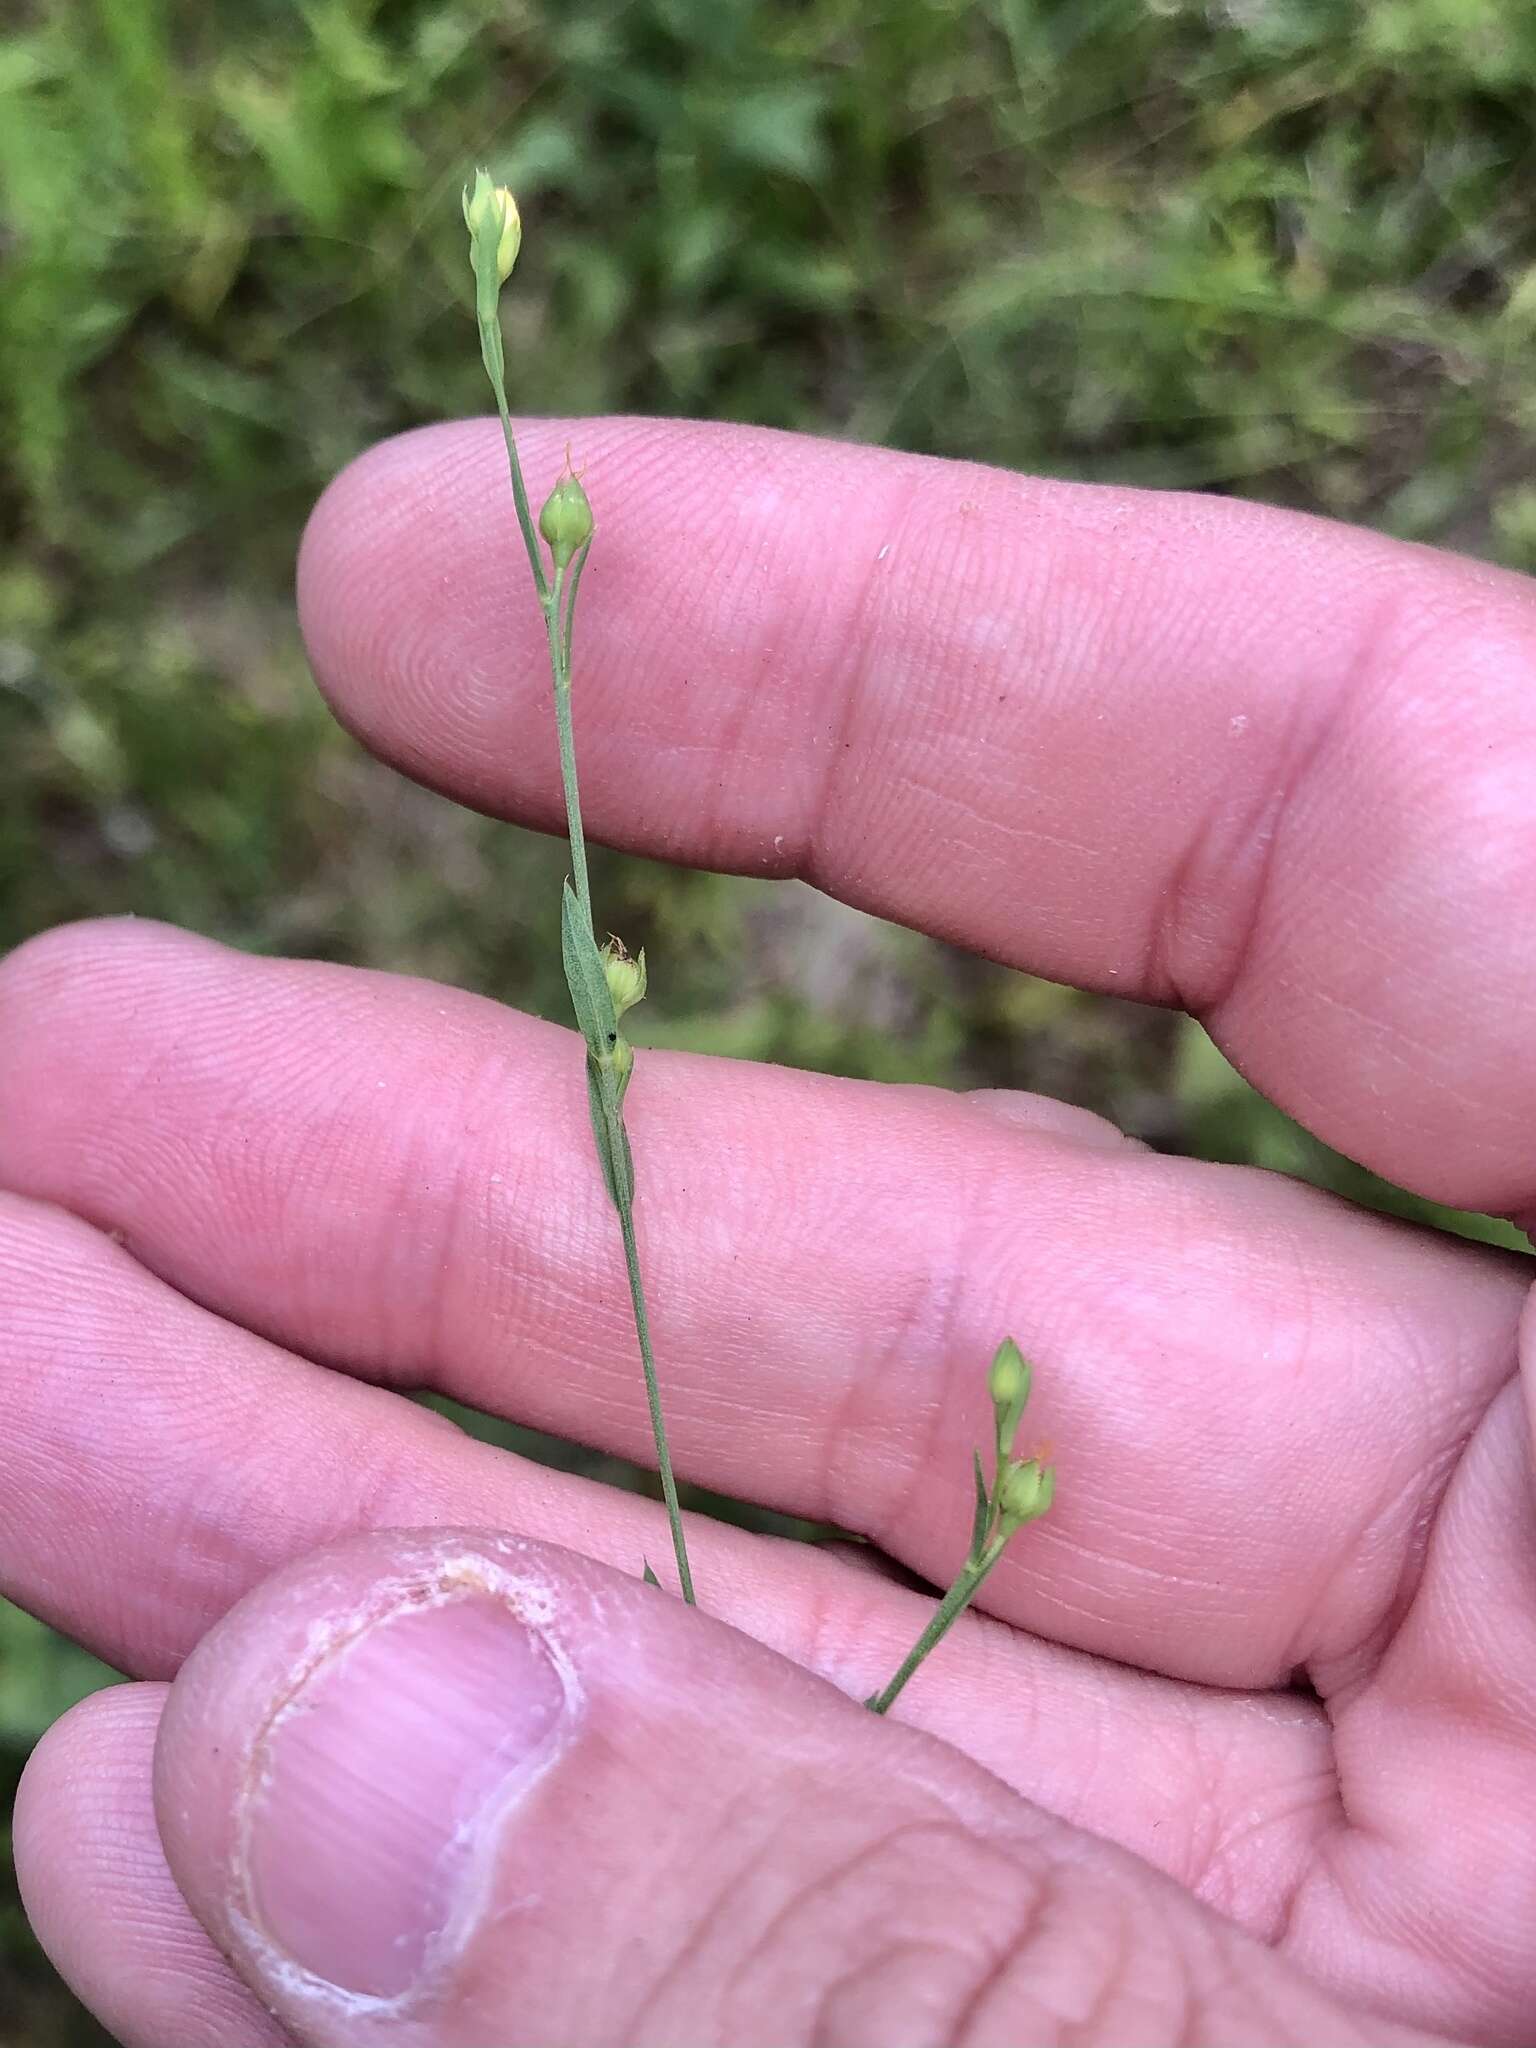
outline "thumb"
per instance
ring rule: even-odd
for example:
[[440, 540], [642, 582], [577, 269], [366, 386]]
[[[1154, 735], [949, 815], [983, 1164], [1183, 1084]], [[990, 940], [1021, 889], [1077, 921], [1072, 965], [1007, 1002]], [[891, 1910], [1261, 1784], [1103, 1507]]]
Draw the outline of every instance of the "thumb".
[[[873, 1716], [822, 1681], [661, 1593], [574, 1555], [504, 1536], [441, 1531], [376, 1533], [312, 1555], [251, 1594], [205, 1639], [170, 1691], [156, 1754], [156, 1812], [171, 1867], [193, 1908], [260, 1997], [312, 2048], [521, 2048], [521, 2044], [872, 2048], [1001, 2044], [1356, 2043], [1368, 2034], [1277, 1960], [1129, 1857], [1050, 1819], [943, 1744]], [[1413, 2038], [1374, 2021], [1373, 2044]]]

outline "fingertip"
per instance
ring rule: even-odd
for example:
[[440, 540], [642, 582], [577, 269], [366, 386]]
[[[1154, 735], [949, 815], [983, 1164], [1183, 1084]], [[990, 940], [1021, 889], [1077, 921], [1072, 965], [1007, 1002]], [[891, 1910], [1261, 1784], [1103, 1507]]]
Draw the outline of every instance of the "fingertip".
[[981, 1113], [1021, 1131], [1073, 1143], [1092, 1150], [1117, 1151], [1146, 1151], [1145, 1143], [1125, 1132], [1108, 1118], [1080, 1106], [1029, 1091], [1000, 1088], [970, 1090], [963, 1099]]
[[[393, 537], [418, 533], [436, 509], [456, 522], [464, 476], [486, 462], [493, 422], [465, 420], [421, 427], [377, 443], [349, 462], [326, 486], [311, 512], [300, 541], [297, 568], [297, 587], [301, 616], [307, 629], [312, 621], [324, 625], [349, 591], [388, 579], [388, 564], [379, 562], [380, 551]], [[451, 494], [446, 504], [438, 504], [445, 491]]]
[[76, 978], [84, 961], [91, 960], [100, 952], [137, 944], [145, 931], [168, 931], [174, 928], [124, 914], [116, 917], [90, 917], [67, 921], [24, 938], [0, 959], [0, 991], [7, 991], [17, 984], [38, 983], [44, 987]]
[[328, 1988], [361, 2005], [391, 2004], [451, 1975], [484, 1886], [488, 1839], [506, 1806], [556, 1753], [580, 1692], [552, 1625], [560, 1599], [522, 1546], [448, 1532], [373, 1536], [331, 1549], [268, 1582], [188, 1663], [164, 1720], [156, 1766], [159, 1819], [174, 1869], [258, 1982]]
[[[749, 873], [790, 873], [803, 845], [801, 822], [827, 770], [808, 749], [830, 744], [823, 619], [798, 586], [807, 557], [850, 603], [865, 575], [864, 544], [829, 550], [806, 536], [825, 521], [830, 456], [824, 444], [768, 430], [625, 417], [580, 421], [518, 420], [515, 429], [530, 500], [536, 506], [573, 444], [602, 541], [583, 582], [582, 766], [589, 832], [617, 843], [654, 847], [658, 833], [702, 838], [699, 858]], [[495, 420], [417, 430], [359, 457], [325, 492], [310, 519], [299, 559], [299, 610], [317, 681], [339, 720], [381, 758], [476, 809], [550, 830], [563, 816], [540, 611], [532, 593], [508, 490], [507, 458]], [[841, 451], [860, 471], [835, 516], [866, 526], [901, 481], [891, 456], [871, 450]], [[736, 764], [711, 811], [677, 815], [699, 759], [728, 746]], [[638, 747], [660, 764], [642, 780], [633, 771]], [[826, 701], [807, 718], [807, 697]]]
[[[490, 450], [485, 421], [466, 421], [422, 428], [382, 442], [356, 458], [328, 484], [306, 523], [298, 554], [295, 598], [314, 678], [338, 720], [381, 757], [398, 762], [430, 782], [430, 752], [415, 744], [418, 726], [430, 714], [454, 730], [467, 716], [463, 698], [445, 699], [423, 671], [451, 639], [473, 589], [484, 590], [487, 580], [418, 572], [445, 536], [457, 535], [466, 500], [478, 496], [478, 476]], [[409, 587], [411, 602], [400, 603], [401, 587]], [[474, 750], [465, 759], [473, 782]]]
[[[528, 717], [545, 689], [534, 661], [543, 644], [543, 622], [530, 586], [508, 490], [506, 450], [494, 419], [470, 419], [423, 427], [384, 441], [356, 458], [328, 485], [310, 515], [300, 544], [295, 591], [301, 627], [315, 679], [338, 721], [378, 756], [424, 783], [492, 815], [508, 814], [508, 761], [528, 752]], [[520, 421], [517, 435], [531, 495], [563, 459], [566, 426]], [[557, 808], [540, 804], [537, 783], [526, 813], [538, 824], [554, 823]], [[552, 750], [542, 779], [548, 784], [557, 772]]]
[[437, 1991], [452, 1977], [465, 1936], [461, 1921], [484, 1889], [484, 1816], [527, 1760], [552, 1750], [573, 1698], [570, 1663], [551, 1628], [569, 1594], [522, 1540], [454, 1530], [367, 1532], [305, 1556], [248, 1594], [200, 1643], [178, 1676], [162, 1719], [155, 1757], [155, 1806], [170, 1865], [203, 1920], [263, 1994], [301, 2015], [316, 2000], [360, 2013], [400, 2006], [429, 1980]]
[[193, 1916], [171, 1877], [155, 1826], [150, 1765], [167, 1688], [159, 1684], [118, 1685], [90, 1696], [56, 1722], [38, 1743], [24, 1771], [15, 1806], [14, 1853], [19, 1888], [37, 1938], [67, 1984], [126, 2048], [282, 2048], [289, 2038], [235, 1975]]

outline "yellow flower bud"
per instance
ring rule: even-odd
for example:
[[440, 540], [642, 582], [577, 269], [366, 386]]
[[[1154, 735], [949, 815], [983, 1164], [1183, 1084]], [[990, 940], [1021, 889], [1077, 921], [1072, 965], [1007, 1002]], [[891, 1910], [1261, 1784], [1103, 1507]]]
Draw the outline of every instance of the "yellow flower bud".
[[1015, 1527], [1044, 1515], [1051, 1505], [1054, 1493], [1054, 1469], [1033, 1459], [1010, 1465], [1003, 1474], [997, 1495], [1000, 1520]]
[[465, 186], [463, 194], [464, 218], [470, 235], [472, 255], [481, 244], [493, 247], [496, 273], [499, 282], [505, 282], [514, 267], [521, 241], [521, 224], [519, 212], [510, 190], [503, 186], [494, 186], [486, 170], [478, 169], [473, 187]]
[[1028, 1392], [1030, 1369], [1014, 1339], [1006, 1338], [998, 1347], [989, 1372], [989, 1391], [994, 1405], [1001, 1409], [1011, 1408], [1016, 1401], [1022, 1406]]
[[578, 477], [568, 472], [558, 480], [542, 507], [539, 518], [539, 530], [549, 546], [557, 569], [565, 567], [577, 551], [587, 543], [593, 533], [593, 519], [590, 503]]
[[995, 1413], [999, 1459], [1004, 1460], [1011, 1454], [1014, 1440], [1030, 1391], [1031, 1369], [1013, 1338], [1005, 1338], [998, 1347], [989, 1371], [988, 1386]]
[[603, 968], [617, 1017], [621, 1017], [645, 997], [647, 984], [646, 966], [643, 947], [637, 958], [629, 957], [621, 942], [615, 937], [602, 950]]

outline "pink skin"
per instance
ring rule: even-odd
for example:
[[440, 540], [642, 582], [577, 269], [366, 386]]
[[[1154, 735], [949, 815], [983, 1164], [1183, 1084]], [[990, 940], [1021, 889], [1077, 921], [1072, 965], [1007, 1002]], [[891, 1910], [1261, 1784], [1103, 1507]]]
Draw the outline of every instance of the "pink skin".
[[[903, 1701], [902, 1714], [1055, 1813], [1135, 1850], [1354, 2005], [1481, 2042], [1520, 2041], [1536, 1994], [1536, 1528], [1517, 1348], [1527, 1264], [1374, 1220], [1269, 1176], [1150, 1156], [1075, 1113], [647, 1054], [630, 1097], [660, 1357], [680, 1472], [854, 1528], [932, 1578], [954, 1566], [991, 1344], [1010, 1329], [1042, 1365], [1031, 1422], [1061, 1449], [1060, 1505], [987, 1586], [998, 1627], [960, 1630]], [[584, 592], [578, 732], [593, 835], [702, 865], [787, 875], [1039, 972], [1195, 1008], [1245, 1072], [1333, 1143], [1434, 1197], [1535, 1218], [1536, 597], [1521, 579], [1325, 524], [1230, 504], [1071, 487], [736, 430], [589, 421], [580, 446], [602, 532]], [[382, 1389], [419, 1384], [638, 1456], [647, 1442], [611, 1224], [589, 1154], [571, 1036], [459, 992], [311, 964], [249, 960], [163, 928], [80, 926], [32, 943], [0, 972], [0, 1293], [10, 1324], [0, 1500], [4, 1589], [144, 1678], [169, 1678], [218, 1616], [278, 1565], [357, 1528], [454, 1522], [522, 1531], [621, 1566], [666, 1547], [646, 1505], [485, 1452]], [[411, 774], [488, 809], [555, 826], [559, 783], [531, 608], [518, 602], [496, 435], [470, 424], [390, 443], [331, 488], [306, 537], [299, 592], [318, 677], [343, 720]], [[878, 1574], [702, 1525], [691, 1540], [709, 1610], [858, 1697], [889, 1671], [925, 1609]], [[17, 1836], [35, 1912], [59, 1960], [105, 2009], [153, 1949], [86, 1910], [57, 1839], [95, 1840], [59, 1746], [34, 1775]], [[527, 430], [529, 473], [554, 473], [569, 429]], [[144, 1743], [107, 1783], [144, 1816]], [[1322, 1702], [1283, 1689], [1300, 1668]]]

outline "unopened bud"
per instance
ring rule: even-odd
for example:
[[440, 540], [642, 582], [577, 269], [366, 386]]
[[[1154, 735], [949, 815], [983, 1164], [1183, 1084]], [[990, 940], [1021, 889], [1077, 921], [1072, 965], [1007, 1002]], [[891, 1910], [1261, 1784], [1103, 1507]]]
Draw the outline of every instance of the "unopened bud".
[[1032, 1459], [1024, 1462], [1010, 1465], [1003, 1474], [997, 1494], [1000, 1520], [1015, 1527], [1044, 1515], [1050, 1507], [1054, 1494], [1054, 1468]]
[[514, 267], [521, 241], [521, 225], [519, 212], [510, 190], [503, 186], [494, 186], [486, 170], [477, 169], [473, 187], [465, 186], [463, 194], [464, 218], [470, 234], [472, 259], [482, 247], [494, 250], [494, 264], [498, 282], [505, 282]]
[[629, 957], [620, 940], [613, 938], [602, 950], [603, 968], [617, 1017], [621, 1017], [643, 999], [646, 993], [647, 979], [644, 950], [635, 958]]
[[1013, 1338], [1005, 1338], [998, 1347], [989, 1370], [988, 1387], [995, 1412], [998, 1448], [1000, 1461], [1010, 1456], [1017, 1431], [1030, 1392], [1031, 1369]]
[[632, 1045], [620, 1034], [608, 1054], [621, 1091], [626, 1086], [634, 1065], [634, 1053]]
[[579, 479], [568, 472], [558, 480], [545, 502], [539, 517], [539, 530], [549, 545], [556, 568], [564, 568], [576, 552], [590, 540], [593, 530], [593, 519], [590, 503]]

